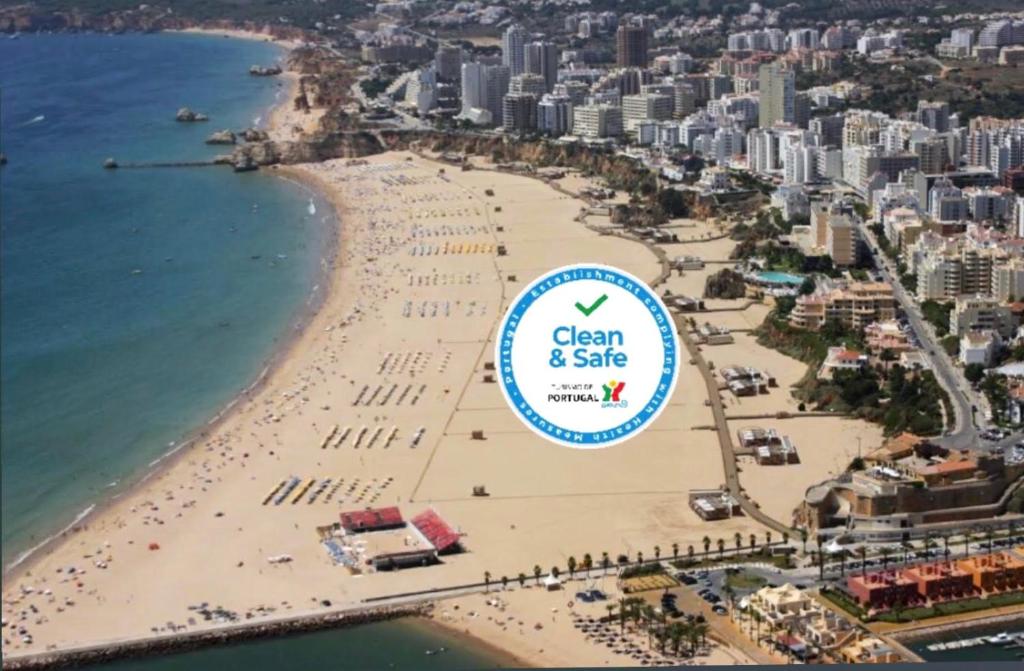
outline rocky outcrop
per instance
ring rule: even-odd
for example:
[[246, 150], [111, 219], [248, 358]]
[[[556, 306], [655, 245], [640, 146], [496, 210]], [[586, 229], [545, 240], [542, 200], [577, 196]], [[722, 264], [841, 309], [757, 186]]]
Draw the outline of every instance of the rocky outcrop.
[[741, 274], [730, 269], [724, 269], [706, 278], [704, 293], [704, 298], [717, 298], [730, 299], [741, 298], [746, 295], [746, 284]]
[[273, 76], [281, 74], [282, 70], [280, 66], [275, 65], [269, 66], [252, 65], [249, 70], [249, 74], [255, 76]]
[[176, 112], [175, 120], [179, 122], [198, 122], [207, 121], [209, 117], [204, 114], [196, 112], [187, 107], [182, 107]]
[[322, 161], [337, 158], [354, 158], [379, 153], [385, 150], [374, 134], [367, 132], [356, 132], [319, 135], [307, 140], [286, 142], [266, 140], [247, 143], [237, 147], [225, 161], [234, 164], [248, 160], [259, 166], [278, 164], [291, 164]]
[[217, 131], [211, 134], [206, 140], [206, 144], [221, 145], [232, 145], [236, 143], [236, 136], [234, 132], [224, 129], [226, 130]]
[[242, 131], [241, 131], [239, 135], [242, 141], [247, 142], [262, 142], [268, 140], [269, 136], [267, 132], [253, 128], [248, 128]]

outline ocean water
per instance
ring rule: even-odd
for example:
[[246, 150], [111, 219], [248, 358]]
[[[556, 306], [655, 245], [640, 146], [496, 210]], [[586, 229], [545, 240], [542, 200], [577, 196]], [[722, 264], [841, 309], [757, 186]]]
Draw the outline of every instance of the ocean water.
[[[9, 162], [0, 169], [0, 455], [2, 478], [2, 547], [5, 566], [92, 505], [119, 490], [206, 421], [255, 378], [279, 342], [290, 333], [315, 285], [334, 212], [319, 197], [266, 171], [238, 174], [225, 167], [103, 170], [101, 164], [108, 155], [121, 162], [204, 160], [226, 150], [202, 142], [214, 129], [240, 129], [262, 120], [283, 90], [277, 79], [248, 76], [249, 65], [273, 63], [284, 55], [279, 48], [264, 43], [187, 35], [27, 35], [13, 41], [0, 35], [0, 140]], [[175, 123], [175, 110], [186, 105], [211, 116], [208, 123]]]
[[145, 659], [128, 660], [83, 668], [89, 671], [186, 671], [212, 669], [219, 671], [279, 671], [283, 669], [318, 669], [322, 671], [351, 671], [359, 669], [376, 669], [406, 671], [456, 670], [512, 668], [511, 659], [471, 645], [466, 639], [424, 625], [399, 621], [373, 624], [346, 629], [319, 632]]

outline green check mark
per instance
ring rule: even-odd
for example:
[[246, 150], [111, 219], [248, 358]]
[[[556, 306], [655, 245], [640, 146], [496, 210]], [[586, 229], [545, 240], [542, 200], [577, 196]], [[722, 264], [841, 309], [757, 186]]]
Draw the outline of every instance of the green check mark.
[[606, 294], [602, 294], [597, 300], [588, 307], [586, 307], [579, 302], [575, 302], [575, 308], [579, 310], [584, 316], [589, 316], [609, 298]]

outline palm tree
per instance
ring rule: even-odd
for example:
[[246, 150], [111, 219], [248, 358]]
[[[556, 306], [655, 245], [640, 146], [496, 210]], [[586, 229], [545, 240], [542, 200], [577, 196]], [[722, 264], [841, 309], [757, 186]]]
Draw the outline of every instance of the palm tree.
[[755, 549], [756, 543], [756, 534], [752, 533], [749, 536], [749, 541], [750, 553], [753, 554]]
[[734, 532], [734, 540], [735, 546], [737, 551], [741, 549], [742, 545], [742, 536], [740, 532]]
[[485, 591], [489, 591], [489, 585], [491, 578], [491, 574], [489, 571], [485, 571], [484, 573]]
[[592, 557], [589, 553], [585, 553], [582, 562], [582, 568], [589, 573], [593, 566], [593, 561]]
[[888, 547], [882, 547], [881, 553], [883, 564], [883, 571], [886, 570], [889, 562], [891, 552]]
[[707, 624], [703, 622], [699, 622], [695, 621], [689, 628], [688, 633], [688, 637], [693, 653], [696, 654], [699, 643], [704, 642], [708, 628]]
[[724, 557], [724, 553], [725, 543], [724, 539], [719, 538], [716, 542], [720, 560]]
[[533, 569], [533, 574], [535, 578], [537, 585], [541, 584], [540, 583], [540, 578], [542, 574], [542, 570], [539, 565], [535, 565]]
[[970, 546], [971, 536], [970, 531], [964, 531], [964, 545], [965, 557], [970, 558]]
[[673, 655], [678, 655], [680, 644], [684, 635], [684, 624], [677, 622], [671, 624], [668, 632], [671, 640]]
[[805, 555], [806, 553], [806, 545], [809, 535], [807, 529], [800, 529], [800, 533], [802, 544], [802, 550]]
[[620, 598], [619, 611], [620, 632], [624, 632], [624, 628], [626, 620], [629, 615], [627, 610], [628, 604], [625, 598]]
[[949, 544], [950, 535], [947, 531], [942, 533], [942, 538], [944, 546], [944, 557], [947, 561], [950, 555]]
[[987, 548], [989, 553], [992, 553], [994, 532], [992, 527], [987, 527], [985, 533], [987, 541]]
[[688, 558], [692, 560], [694, 556], [695, 552], [694, 546], [692, 545], [688, 545], [687, 548], [687, 552]]
[[660, 559], [661, 549], [659, 545], [655, 545], [654, 548], [654, 552], [655, 560], [656, 562], [660, 561]]
[[704, 554], [707, 555], [712, 542], [709, 536], [703, 536], [702, 542], [704, 549]]
[[517, 578], [521, 588], [525, 586], [525, 582], [527, 578], [526, 574], [524, 573], [519, 573]]
[[610, 603], [605, 606], [608, 612], [607, 621], [610, 622], [612, 621], [614, 612], [616, 609], [616, 604]]
[[642, 551], [638, 551], [637, 554], [637, 564], [642, 566], [643, 564], [643, 555]]
[[845, 577], [845, 571], [846, 551], [842, 549], [839, 554], [840, 566], [841, 572], [841, 576]]
[[572, 579], [577, 565], [576, 560], [574, 556], [570, 556], [567, 560], [567, 567], [570, 575], [570, 579]]
[[557, 579], [559, 576], [560, 571], [559, 570], [557, 566], [553, 566], [550, 572], [551, 576]]
[[672, 545], [673, 560], [678, 560], [679, 552], [679, 547], [680, 547], [678, 542], [673, 542]]
[[605, 576], [611, 564], [610, 558], [608, 552], [602, 552], [602, 558], [601, 563]]
[[766, 534], [766, 543], [767, 545], [771, 545], [772, 541], [772, 534], [771, 530], [767, 530], [765, 536]]
[[508, 579], [509, 581], [508, 577], [503, 575], [501, 578], [502, 589], [504, 590], [507, 589]]
[[783, 532], [782, 536], [782, 540], [784, 544], [788, 544], [788, 543], [790, 539], [790, 534], [787, 532]]
[[866, 561], [867, 549], [865, 545], [861, 545], [858, 549], [862, 572], [862, 577], [866, 576]]

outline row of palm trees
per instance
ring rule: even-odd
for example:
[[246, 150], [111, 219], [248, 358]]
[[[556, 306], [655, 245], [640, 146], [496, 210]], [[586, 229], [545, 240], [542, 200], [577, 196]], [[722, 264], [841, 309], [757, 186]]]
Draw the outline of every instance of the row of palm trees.
[[605, 606], [608, 612], [606, 622], [613, 622], [617, 617], [622, 633], [630, 622], [637, 631], [646, 631], [648, 639], [648, 646], [653, 649], [656, 643], [662, 655], [670, 648], [677, 657], [685, 642], [690, 655], [695, 655], [700, 645], [706, 645], [707, 637], [710, 627], [702, 617], [680, 619], [669, 622], [666, 614], [656, 609], [640, 597], [624, 597], [617, 603], [610, 603]]
[[[610, 554], [606, 551], [601, 553], [600, 561], [596, 563], [590, 553], [585, 553], [579, 562], [574, 555], [567, 558], [566, 566], [570, 579], [574, 578], [578, 569], [587, 572], [599, 566], [606, 574], [613, 564]], [[727, 543], [725, 539], [719, 537], [714, 543], [717, 548], [719, 559], [724, 559]], [[733, 537], [735, 552], [742, 551], [744, 544], [743, 535], [737, 531]], [[755, 552], [758, 541], [757, 535], [751, 532], [746, 540], [751, 554]], [[671, 555], [674, 562], [680, 559], [681, 547], [679, 543], [671, 543]], [[628, 553], [622, 553], [616, 559], [614, 565], [623, 566], [631, 563]], [[703, 536], [702, 543], [705, 557], [710, 554], [712, 539], [708, 536]], [[645, 557], [643, 551], [637, 551], [634, 563], [642, 566], [651, 559]], [[538, 586], [544, 571], [538, 564], [533, 567], [533, 576]], [[662, 547], [656, 544], [653, 548], [653, 562], [662, 561]], [[686, 550], [686, 558], [693, 561], [697, 553], [694, 545], [687, 545]], [[520, 587], [524, 586], [529, 577], [523, 572], [516, 577]], [[484, 576], [485, 586], [488, 590], [492, 580], [491, 571], [485, 571]], [[768, 529], [765, 533], [765, 545], [771, 545], [773, 537], [772, 531]], [[557, 579], [562, 571], [556, 566], [550, 570], [550, 574]], [[507, 586], [509, 579], [506, 575], [499, 578], [503, 587]], [[782, 533], [782, 544], [789, 543], [789, 533]]]
[[[942, 543], [944, 560], [948, 561], [951, 554], [950, 545], [950, 540], [953, 535], [962, 535], [962, 540], [965, 557], [970, 557], [970, 546], [977, 534], [983, 534], [986, 541], [988, 553], [992, 553], [995, 530], [991, 526], [971, 527], [967, 531], [957, 534], [947, 531], [939, 533], [927, 533], [924, 540], [924, 546], [926, 550], [938, 549], [937, 537]], [[819, 568], [819, 574], [823, 579], [824, 569], [823, 536], [819, 534], [816, 539], [817, 549], [816, 558]], [[893, 549], [884, 546], [879, 552], [882, 563], [882, 571], [887, 570], [889, 564], [893, 557]], [[863, 543], [857, 550], [862, 575], [866, 574], [867, 547]], [[914, 548], [905, 541], [902, 545], [902, 562], [907, 563], [910, 559], [909, 554]], [[845, 567], [847, 556], [845, 550], [837, 553], [840, 565], [840, 574], [845, 577]], [[1007, 525], [1008, 536], [1015, 536], [1016, 525], [1012, 522]]]

